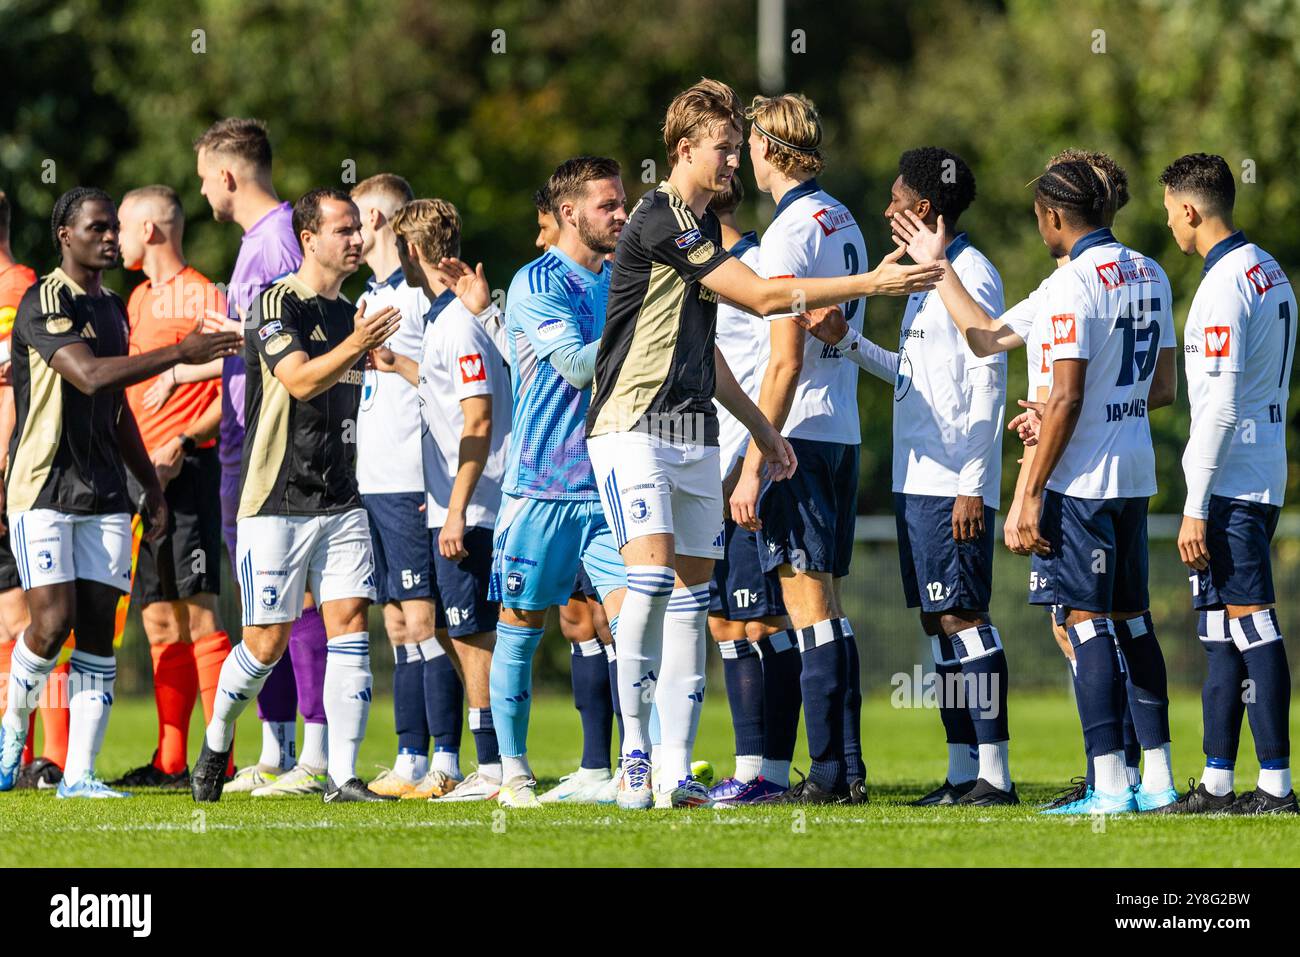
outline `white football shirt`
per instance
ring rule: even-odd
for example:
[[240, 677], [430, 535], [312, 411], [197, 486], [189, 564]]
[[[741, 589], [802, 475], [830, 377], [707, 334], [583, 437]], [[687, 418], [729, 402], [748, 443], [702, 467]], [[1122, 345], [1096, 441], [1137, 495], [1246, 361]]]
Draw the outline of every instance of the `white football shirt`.
[[[866, 244], [852, 214], [811, 179], [786, 192], [778, 205], [772, 223], [763, 235], [760, 247], [760, 275], [768, 278], [795, 277], [839, 277], [868, 271]], [[803, 365], [791, 409], [782, 431], [788, 437], [855, 445], [861, 442], [856, 390], [858, 366], [843, 359], [838, 350], [810, 335], [805, 337]], [[865, 312], [865, 297], [841, 304], [850, 326], [861, 332]], [[794, 315], [787, 313], [768, 320]]]
[[484, 318], [474, 316], [448, 290], [432, 303], [423, 336], [419, 391], [425, 426], [423, 452], [427, 526], [436, 529], [444, 524], [459, 462], [459, 449], [465, 420], [460, 402], [468, 397], [486, 395], [492, 398], [492, 431], [489, 456], [466, 511], [466, 527], [494, 527], [501, 496], [511, 429], [512, 399], [509, 369], [485, 327]]
[[[979, 358], [970, 349], [936, 290], [909, 296], [901, 326], [893, 422], [893, 492], [948, 497], [960, 495], [982, 496], [987, 506], [999, 507], [1002, 427], [1006, 390], [1006, 353]], [[1003, 312], [1004, 296], [1000, 276], [990, 261], [961, 232], [948, 246], [947, 257], [967, 292], [993, 318]]]
[[1288, 278], [1273, 258], [1238, 232], [1209, 250], [1202, 281], [1192, 302], [1185, 327], [1184, 351], [1193, 433], [1198, 420], [1212, 413], [1207, 404], [1211, 378], [1223, 373], [1237, 374], [1237, 429], [1215, 475], [1211, 494], [1248, 501], [1282, 506], [1287, 478], [1286, 416], [1290, 376], [1295, 344], [1297, 312], [1296, 299]]
[[1071, 251], [1071, 261], [1051, 275], [1041, 289], [1042, 303], [1037, 319], [1040, 343], [1051, 343], [1052, 364], [1069, 359], [1087, 359], [1085, 392], [1076, 428], [1046, 487], [1077, 498], [1104, 499], [1151, 496], [1156, 492], [1155, 463], [1147, 413], [1147, 399], [1160, 350], [1177, 345], [1173, 327], [1171, 287], [1163, 270], [1154, 260], [1120, 244], [1108, 229], [1098, 229], [1081, 238]]
[[[737, 381], [747, 395], [757, 403], [770, 345], [767, 321], [721, 298], [717, 308], [716, 343]], [[720, 467], [724, 480], [747, 450], [750, 432], [715, 399], [714, 402], [719, 422]], [[746, 233], [729, 251], [757, 273], [760, 269], [760, 253], [756, 233]]]
[[[362, 394], [357, 423], [357, 487], [361, 494], [421, 493], [424, 489], [421, 443], [422, 423], [417, 389], [400, 376], [367, 369], [364, 373]], [[418, 362], [421, 356], [425, 317], [430, 305], [423, 291], [406, 283], [400, 269], [383, 281], [371, 276], [358, 304], [364, 303], [369, 315], [391, 306], [402, 314], [398, 331], [384, 344], [394, 352]]]

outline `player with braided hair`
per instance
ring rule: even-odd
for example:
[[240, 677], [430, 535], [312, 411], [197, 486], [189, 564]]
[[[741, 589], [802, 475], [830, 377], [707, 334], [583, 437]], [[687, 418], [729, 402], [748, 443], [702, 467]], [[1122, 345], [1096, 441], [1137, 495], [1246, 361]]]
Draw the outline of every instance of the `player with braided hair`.
[[76, 628], [78, 645], [71, 657], [69, 747], [59, 797], [121, 797], [94, 777], [94, 763], [107, 727], [116, 671], [112, 643], [118, 595], [130, 590], [131, 504], [124, 480], [125, 465], [144, 488], [150, 538], [160, 538], [167, 528], [167, 509], [160, 483], [124, 396], [125, 387], [152, 377], [179, 363], [199, 364], [234, 352], [242, 341], [238, 333], [202, 334], [202, 322], [178, 344], [128, 356], [127, 313], [118, 295], [102, 287], [102, 272], [119, 264], [118, 221], [114, 203], [103, 190], [76, 187], [57, 199], [51, 221], [52, 238], [62, 263], [23, 295], [14, 323], [12, 349], [16, 423], [11, 442], [7, 494], [13, 546], [32, 619], [13, 649], [7, 706], [0, 727], [0, 792], [13, 787], [31, 712], [70, 632]]
[[[1051, 166], [1036, 182], [1034, 204], [1039, 231], [1052, 256], [1070, 259], [1037, 290], [1028, 337], [1037, 337], [1042, 361], [1052, 376], [1037, 449], [1016, 499], [1015, 552], [1033, 555], [1029, 602], [1054, 606], [1056, 622], [1066, 628], [1078, 671], [1079, 710], [1096, 779], [1092, 793], [1053, 813], [1152, 811], [1176, 800], [1169, 763], [1168, 705], [1165, 669], [1148, 610], [1146, 508], [1154, 489], [1154, 455], [1147, 416], [1149, 409], [1173, 403], [1176, 387], [1170, 286], [1158, 263], [1120, 244], [1105, 223], [1118, 191], [1105, 170], [1076, 159]], [[950, 270], [937, 288], [975, 354], [988, 354], [1021, 345], [1026, 337], [981, 309]], [[896, 233], [918, 263], [943, 260], [942, 234], [909, 215], [895, 218]], [[1122, 722], [1125, 685], [1146, 764], [1141, 789], [1131, 787], [1124, 766]]]

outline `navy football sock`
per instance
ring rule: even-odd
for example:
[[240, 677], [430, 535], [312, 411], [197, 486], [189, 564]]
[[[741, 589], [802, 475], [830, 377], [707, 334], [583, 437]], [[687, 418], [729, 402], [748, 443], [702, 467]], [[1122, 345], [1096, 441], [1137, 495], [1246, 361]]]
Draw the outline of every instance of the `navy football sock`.
[[963, 679], [965, 706], [978, 742], [984, 744], [1007, 741], [1009, 737], [1007, 709], [1008, 673], [1006, 659], [997, 629], [990, 624], [984, 623], [957, 633], [950, 638], [954, 654], [959, 661]]
[[1289, 734], [1288, 721], [1291, 691], [1287, 657], [1274, 609], [1267, 609], [1229, 622], [1234, 641], [1241, 650], [1248, 678], [1252, 682], [1254, 695], [1247, 699], [1246, 706], [1257, 755], [1263, 767], [1266, 761], [1272, 764], [1289, 757]]
[[764, 748], [763, 757], [772, 761], [790, 762], [794, 754], [801, 708], [801, 678], [802, 660], [794, 630], [785, 630], [763, 638], [758, 643], [762, 655]]
[[[1076, 707], [1082, 728], [1084, 717], [1077, 667], [1077, 662], [1068, 662]], [[1085, 780], [1088, 788], [1093, 788], [1095, 784], [1095, 773], [1093, 765], [1090, 743], [1085, 735], [1084, 741], [1085, 759]]]
[[413, 753], [427, 755], [429, 747], [429, 731], [426, 714], [424, 679], [424, 661], [418, 644], [394, 645], [395, 663], [393, 682], [393, 701], [395, 724], [399, 749]]
[[438, 654], [430, 659], [430, 648], [425, 646], [426, 659], [423, 666], [424, 698], [427, 727], [436, 750], [459, 752], [463, 730], [464, 712], [464, 690], [451, 658], [445, 654]]
[[1144, 750], [1158, 748], [1170, 741], [1168, 710], [1167, 672], [1163, 656], [1156, 637], [1150, 612], [1146, 612], [1141, 616], [1113, 622], [1117, 643], [1124, 662], [1126, 677], [1125, 683], [1129, 706], [1139, 743]]
[[469, 708], [470, 728], [474, 739], [478, 767], [500, 764], [501, 758], [491, 708]]
[[828, 619], [799, 630], [798, 636], [802, 661], [802, 670], [800, 679], [806, 732], [811, 763], [809, 778], [827, 791], [838, 789], [844, 781], [844, 713], [846, 704], [847, 652], [839, 619]]
[[1203, 749], [1207, 759], [1207, 766], [1230, 769], [1234, 766], [1238, 753], [1243, 715], [1246, 707], [1243, 685], [1247, 677], [1246, 666], [1241, 654], [1227, 635], [1224, 612], [1200, 612], [1200, 635], [1207, 662], [1207, 673], [1202, 690], [1203, 732]]
[[861, 732], [861, 709], [862, 703], [860, 658], [855, 636], [847, 618], [840, 618], [845, 635], [846, 667], [845, 721], [844, 736], [845, 770], [847, 781], [865, 779], [866, 770], [862, 755]]
[[1142, 751], [1129, 705], [1127, 693], [1124, 700], [1123, 729], [1125, 761], [1126, 767], [1135, 769], [1140, 767]]
[[762, 758], [764, 743], [764, 700], [763, 663], [753, 645], [745, 637], [735, 640], [719, 642], [718, 647], [722, 658], [724, 679], [734, 731], [735, 755]]
[[1121, 679], [1117, 654], [1109, 619], [1097, 616], [1066, 629], [1076, 657], [1078, 702], [1085, 742], [1091, 755], [1095, 756], [1123, 750], [1122, 720], [1124, 687]]
[[610, 765], [611, 741], [613, 717], [613, 701], [610, 690], [610, 666], [604, 647], [596, 638], [586, 641], [572, 643], [571, 668], [571, 679], [575, 706], [580, 714], [583, 738], [583, 753], [580, 767], [590, 769], [608, 769]]
[[954, 691], [960, 679], [952, 676], [961, 674], [961, 664], [954, 654], [951, 640], [948, 636], [941, 634], [937, 636], [930, 636], [938, 684], [940, 717], [948, 744], [962, 744], [974, 747], [978, 743], [970, 711], [965, 705], [965, 700], [958, 701]]

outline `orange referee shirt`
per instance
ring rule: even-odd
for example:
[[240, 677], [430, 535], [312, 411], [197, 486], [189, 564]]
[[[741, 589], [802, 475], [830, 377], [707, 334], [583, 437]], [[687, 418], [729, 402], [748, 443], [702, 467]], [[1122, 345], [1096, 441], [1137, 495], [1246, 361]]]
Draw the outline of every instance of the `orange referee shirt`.
[[9, 342], [18, 306], [25, 291], [36, 282], [37, 277], [34, 271], [26, 266], [16, 263], [0, 271], [0, 362], [7, 361], [10, 354]]
[[[197, 321], [209, 313], [226, 314], [226, 299], [218, 287], [192, 267], [187, 266], [172, 278], [160, 284], [147, 280], [133, 290], [127, 306], [129, 325], [129, 353], [135, 355], [177, 343], [193, 329]], [[143, 408], [144, 395], [156, 379], [150, 379], [127, 388], [125, 397], [135, 417], [145, 446], [150, 453], [188, 428], [222, 394], [220, 377], [203, 382], [181, 384], [160, 408], [148, 411]], [[217, 440], [213, 439], [201, 445], [205, 448], [213, 447]]]

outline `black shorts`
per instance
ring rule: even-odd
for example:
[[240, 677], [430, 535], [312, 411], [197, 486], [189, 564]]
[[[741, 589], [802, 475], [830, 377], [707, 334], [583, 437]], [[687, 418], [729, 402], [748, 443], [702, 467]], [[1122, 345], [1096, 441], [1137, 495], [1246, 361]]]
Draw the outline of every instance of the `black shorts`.
[[[132, 591], [132, 602], [140, 608], [157, 602], [186, 599], [200, 593], [218, 594], [220, 590], [220, 564], [223, 554], [220, 490], [220, 467], [216, 448], [198, 450], [185, 456], [179, 474], [167, 484], [165, 495], [169, 511], [168, 534], [157, 544], [141, 540]], [[137, 507], [144, 490], [128, 472], [128, 489]]]
[[16, 560], [11, 550], [6, 515], [5, 520], [6, 531], [0, 537], [0, 592], [7, 591], [21, 586]]

